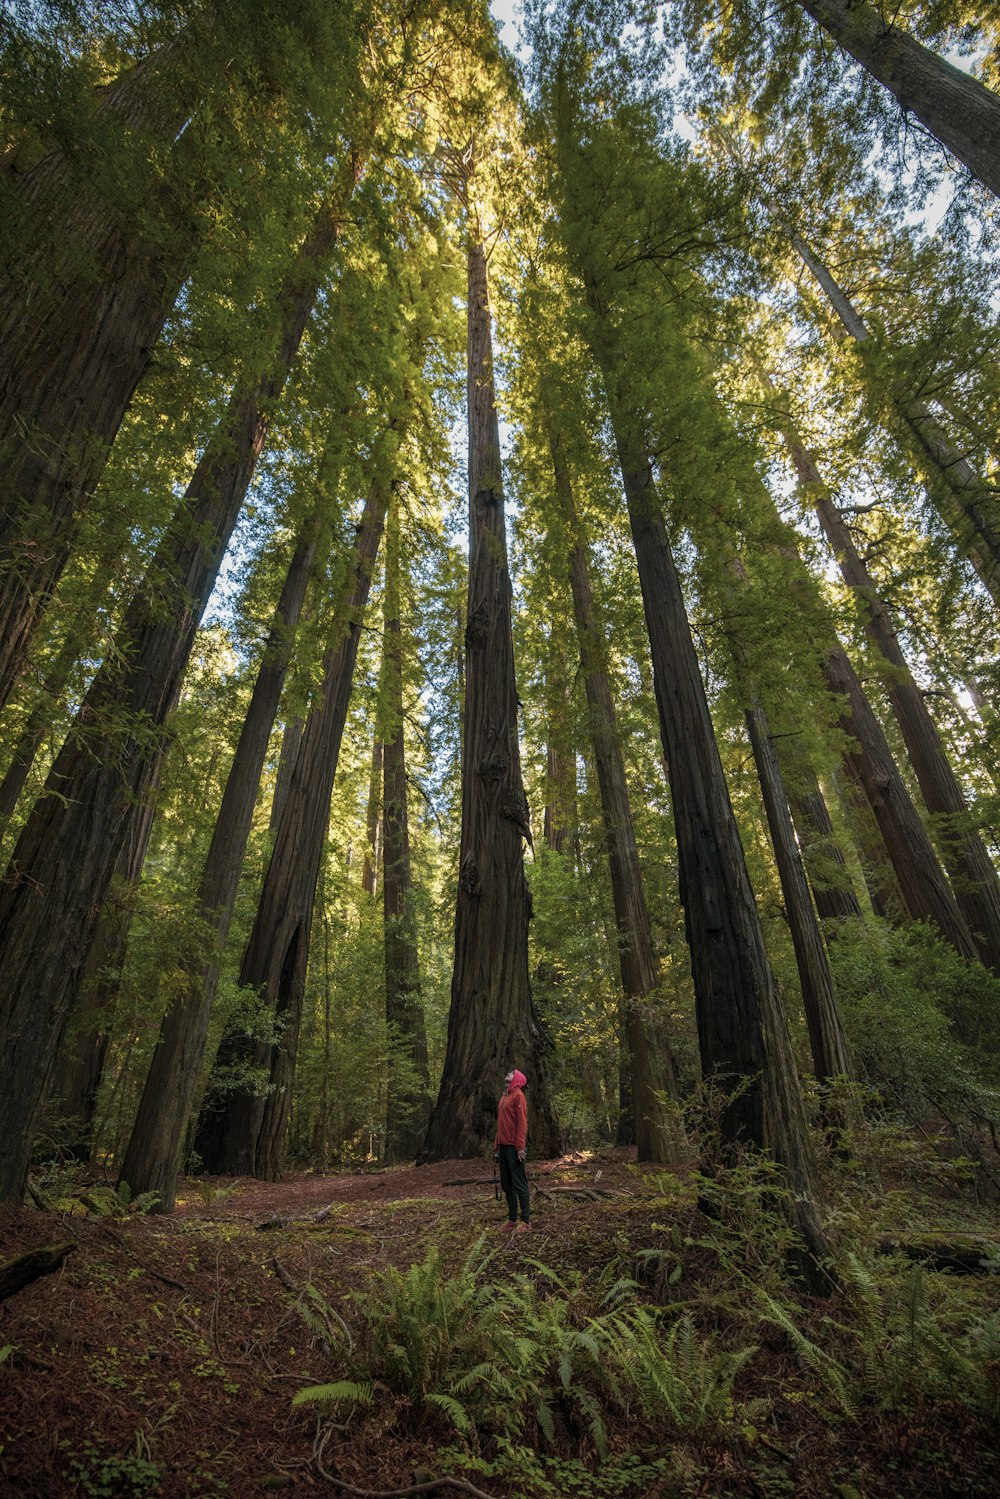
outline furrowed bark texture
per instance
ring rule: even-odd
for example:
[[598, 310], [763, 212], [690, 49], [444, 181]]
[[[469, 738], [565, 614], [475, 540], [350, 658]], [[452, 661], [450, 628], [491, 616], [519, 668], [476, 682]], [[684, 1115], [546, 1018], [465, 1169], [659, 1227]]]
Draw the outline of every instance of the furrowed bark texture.
[[172, 1212], [184, 1142], [218, 984], [221, 955], [227, 939], [249, 835], [261, 773], [316, 552], [316, 526], [309, 521], [295, 549], [282, 590], [222, 800], [198, 889], [197, 912], [204, 924], [204, 941], [210, 947], [180, 957], [188, 981], [164, 1018], [119, 1174], [134, 1194], [157, 1192], [157, 1212]]
[[200, 460], [184, 500], [122, 625], [118, 653], [100, 671], [16, 846], [0, 900], [0, 1199], [20, 1197], [24, 1187], [37, 1104], [63, 1031], [69, 1005], [121, 847], [130, 806], [148, 796], [164, 744], [163, 724], [178, 694], [196, 631], [265, 440], [271, 410], [283, 387], [318, 292], [323, 263], [336, 238], [336, 224], [326, 205], [280, 296], [280, 342], [273, 367], [250, 387], [235, 392], [221, 426]]
[[[1000, 500], [996, 488], [985, 482], [965, 456], [960, 453], [926, 403], [908, 394], [892, 392], [890, 398], [895, 419], [901, 425], [908, 447], [924, 477], [928, 494], [994, 602], [1000, 603]], [[794, 248], [817, 281], [850, 337], [864, 349], [873, 341], [868, 326], [830, 270], [801, 238], [793, 235]]]
[[551, 1155], [559, 1149], [559, 1131], [550, 1097], [545, 1058], [547, 1046], [531, 997], [528, 966], [530, 896], [523, 869], [522, 840], [531, 834], [521, 774], [508, 567], [498, 423], [495, 404], [486, 257], [482, 244], [472, 239], [468, 251], [468, 400], [470, 508], [470, 561], [466, 648], [462, 821], [453, 975], [445, 1067], [424, 1150], [430, 1158], [477, 1156], [494, 1139], [497, 1102], [505, 1073], [516, 1065], [529, 1080], [530, 1146], [534, 1154]]
[[703, 1075], [726, 1095], [720, 1123], [727, 1144], [769, 1150], [784, 1169], [795, 1200], [788, 1206], [809, 1257], [802, 1272], [817, 1285], [825, 1281], [819, 1266], [830, 1249], [815, 1207], [815, 1170], [787, 1024], [772, 976], [721, 763], [683, 599], [639, 425], [613, 401], [612, 415], [650, 639], [661, 737], [670, 772], [682, 901], [696, 997], [696, 1011]]
[[913, 113], [934, 137], [949, 149], [989, 191], [1000, 197], [1000, 98], [982, 84], [904, 32], [897, 30], [882, 10], [857, 0], [798, 0], [804, 10], [866, 70], [892, 93], [905, 113]]
[[804, 865], [818, 913], [822, 919], [837, 922], [861, 916], [861, 910], [842, 851], [837, 841], [827, 804], [819, 785], [813, 777], [813, 783], [789, 798]]
[[126, 951], [132, 911], [131, 898], [139, 882], [153, 825], [155, 809], [152, 792], [147, 802], [131, 809], [128, 832], [115, 873], [116, 885], [102, 910], [71, 1006], [69, 1023], [47, 1086], [48, 1100], [71, 1131], [66, 1145], [77, 1160], [86, 1162], [91, 1157], [97, 1106]]
[[603, 371], [636, 556], [650, 646], [661, 738], [669, 773], [678, 853], [680, 888], [696, 998], [696, 1012], [703, 1076], [723, 1092], [720, 1126], [727, 1146], [769, 1150], [783, 1169], [792, 1195], [787, 1209], [806, 1249], [800, 1271], [815, 1288], [829, 1285], [822, 1263], [830, 1248], [815, 1206], [815, 1168], [787, 1024], [770, 968], [680, 586], [652, 474], [641, 417], [628, 403], [628, 374], [618, 348], [616, 333], [596, 287], [588, 276], [588, 295], [594, 319], [595, 353]]
[[5, 702], [22, 666], [26, 649], [69, 557], [81, 514], [88, 507], [133, 393], [146, 368], [195, 250], [196, 210], [210, 188], [206, 178], [181, 190], [171, 176], [177, 163], [156, 164], [165, 142], [171, 143], [195, 104], [189, 70], [178, 64], [178, 41], [129, 71], [106, 91], [96, 112], [96, 140], [82, 139], [73, 158], [53, 149], [26, 172], [2, 174], [0, 197], [11, 245], [0, 284], [0, 344], [5, 352], [0, 377], [0, 459], [4, 473], [0, 510], [0, 704]]
[[779, 767], [763, 708], [755, 700], [746, 711], [747, 725], [777, 867], [800, 981], [815, 1075], [822, 1084], [838, 1076], [854, 1075], [849, 1049], [840, 1018], [831, 971], [796, 840]]
[[810, 499], [846, 584], [855, 592], [861, 606], [866, 634], [887, 666], [883, 674], [884, 686], [928, 810], [935, 821], [933, 826], [956, 901], [984, 965], [1000, 975], [1000, 879], [981, 839], [972, 824], [965, 798], [923, 696], [906, 662], [889, 611], [852, 539], [851, 533], [814, 463], [794, 430], [787, 430], [786, 439], [804, 493]]
[[220, 1048], [219, 1063], [248, 1062], [265, 1071], [269, 1091], [266, 1096], [247, 1087], [232, 1090], [202, 1112], [195, 1144], [206, 1171], [279, 1179], [302, 1010], [313, 908], [329, 817], [330, 802], [351, 691], [361, 625], [384, 524], [390, 484], [384, 474], [376, 474], [367, 498], [325, 660], [322, 694], [308, 717], [274, 833], [274, 845], [240, 972], [240, 986], [255, 989], [274, 1014], [282, 1032], [273, 1046], [230, 1032]]
[[384, 679], [391, 732], [384, 745], [383, 894], [386, 1017], [389, 1047], [385, 1157], [388, 1161], [413, 1160], [423, 1145], [431, 1110], [427, 1045], [412, 904], [402, 683], [403, 655], [400, 614], [400, 563], [398, 520], [394, 512], [389, 518], [386, 555]]
[[839, 725], [852, 742], [844, 757], [864, 791], [877, 823], [911, 920], [931, 922], [957, 951], [969, 961], [978, 961], [978, 952], [942, 870], [927, 833], [907, 791], [881, 729], [846, 654], [838, 646], [825, 659], [822, 669], [830, 691], [844, 702]]
[[665, 1027], [649, 998], [658, 988], [659, 976], [634, 829], [626, 775], [606, 663], [604, 641], [597, 618], [590, 581], [587, 549], [575, 503], [570, 472], [556, 436], [550, 442], [557, 496], [573, 542], [568, 568], [589, 716], [590, 738], [598, 782], [611, 881], [623, 998], [622, 1021], [631, 1085], [623, 1101], [630, 1105], [638, 1159], [664, 1162], [671, 1158], [675, 1125], [662, 1097], [677, 1099], [676, 1070]]

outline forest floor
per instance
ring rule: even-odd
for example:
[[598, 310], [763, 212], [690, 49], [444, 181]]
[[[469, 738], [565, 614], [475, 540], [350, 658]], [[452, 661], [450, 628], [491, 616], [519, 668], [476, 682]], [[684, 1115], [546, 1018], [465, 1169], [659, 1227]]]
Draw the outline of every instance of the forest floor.
[[[484, 1161], [292, 1176], [279, 1185], [216, 1179], [186, 1181], [173, 1216], [7, 1208], [0, 1212], [0, 1261], [47, 1243], [74, 1242], [60, 1270], [36, 1281], [0, 1305], [0, 1492], [4, 1495], [232, 1495], [385, 1492], [475, 1493], [494, 1499], [622, 1496], [664, 1499], [689, 1495], [936, 1496], [1000, 1493], [998, 1276], [953, 1276], [888, 1260], [881, 1283], [859, 1265], [854, 1289], [823, 1302], [790, 1292], [776, 1312], [773, 1255], [759, 1237], [768, 1221], [745, 1195], [731, 1231], [703, 1217], [691, 1174], [636, 1167], [626, 1151], [530, 1164], [539, 1187], [584, 1189], [535, 1196], [532, 1232], [511, 1238], [496, 1230], [503, 1217]], [[516, 1444], [460, 1434], [441, 1410], [377, 1382], [371, 1404], [292, 1405], [302, 1386], [344, 1378], [350, 1362], [345, 1324], [359, 1334], [356, 1294], [381, 1272], [422, 1262], [432, 1245], [451, 1274], [472, 1254], [484, 1282], [555, 1286], [573, 1303], [581, 1288], [635, 1276], [630, 1300], [681, 1312], [718, 1351], [708, 1363], [691, 1345], [685, 1357], [704, 1398], [682, 1418], [653, 1420], [625, 1400], [609, 1406], [607, 1451], [600, 1457], [572, 1388], [564, 1389], [554, 1431], [525, 1426], [523, 1469]], [[840, 1207], [842, 1232], [862, 1235], [874, 1260], [873, 1234], [891, 1216], [925, 1232], [998, 1233], [997, 1220], [954, 1192], [882, 1184], [855, 1191], [850, 1211]], [[430, 1482], [450, 1473], [449, 1488]]]

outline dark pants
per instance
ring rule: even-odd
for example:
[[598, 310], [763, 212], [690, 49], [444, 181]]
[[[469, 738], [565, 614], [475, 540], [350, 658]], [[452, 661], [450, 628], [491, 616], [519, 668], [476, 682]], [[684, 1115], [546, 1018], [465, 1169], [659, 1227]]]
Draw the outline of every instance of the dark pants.
[[530, 1198], [525, 1163], [518, 1160], [516, 1146], [502, 1144], [498, 1147], [500, 1184], [507, 1200], [509, 1221], [513, 1223], [517, 1220], [519, 1202], [523, 1221], [530, 1222]]

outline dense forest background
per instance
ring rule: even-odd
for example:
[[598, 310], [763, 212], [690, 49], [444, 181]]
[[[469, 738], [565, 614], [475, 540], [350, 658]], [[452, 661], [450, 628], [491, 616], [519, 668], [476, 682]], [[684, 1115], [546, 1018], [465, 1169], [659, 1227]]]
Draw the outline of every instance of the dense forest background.
[[882, 10], [855, 3], [525, 4], [516, 58], [475, 3], [42, 3], [6, 5], [2, 43], [3, 597], [2, 1192], [19, 1200], [31, 1173], [93, 1157], [169, 1210], [179, 1169], [279, 1176], [283, 1167], [479, 1154], [509, 1065], [529, 1073], [536, 1154], [612, 1140], [669, 1162], [695, 1117], [715, 1116], [723, 1149], [771, 1150], [807, 1206], [793, 1213], [816, 1268], [825, 1242], [812, 1199], [810, 1121], [841, 1129], [862, 1108], [948, 1126], [987, 1178], [996, 1107], [1000, 958], [997, 603], [1000, 593], [996, 248], [998, 27], [959, 0]]

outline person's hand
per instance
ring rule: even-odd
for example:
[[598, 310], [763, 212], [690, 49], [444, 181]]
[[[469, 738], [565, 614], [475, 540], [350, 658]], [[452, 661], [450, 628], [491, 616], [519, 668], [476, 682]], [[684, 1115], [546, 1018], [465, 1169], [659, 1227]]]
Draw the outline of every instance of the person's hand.
[[526, 1158], [526, 1148], [522, 1148], [517, 1151], [517, 1157], [520, 1162], [524, 1162]]

